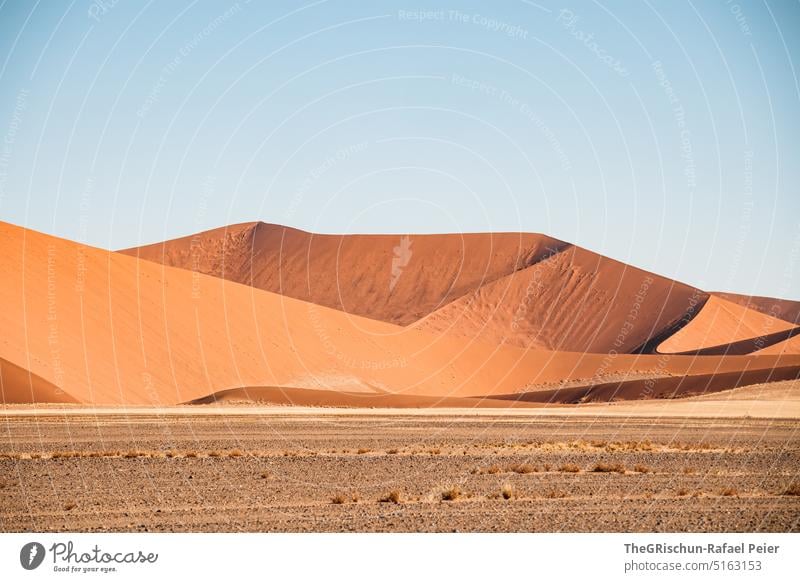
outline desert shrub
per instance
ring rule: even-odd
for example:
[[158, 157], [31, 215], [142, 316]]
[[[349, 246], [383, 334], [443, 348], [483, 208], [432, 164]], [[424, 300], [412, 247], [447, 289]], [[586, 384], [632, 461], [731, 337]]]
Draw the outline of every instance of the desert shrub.
[[501, 489], [501, 495], [503, 499], [507, 500], [511, 500], [517, 496], [515, 491], [512, 485], [508, 484], [504, 484]]
[[647, 473], [651, 472], [651, 469], [644, 465], [638, 464], [634, 466], [634, 471], [638, 473]]
[[530, 464], [517, 464], [509, 467], [508, 471], [520, 474], [528, 474], [536, 472], [536, 467]]
[[334, 504], [343, 504], [347, 502], [347, 497], [343, 494], [339, 493], [331, 497], [331, 503]]
[[443, 501], [454, 501], [458, 499], [462, 496], [462, 490], [457, 486], [452, 486], [442, 491], [441, 497]]
[[605, 473], [609, 473], [613, 472], [620, 473], [625, 473], [625, 469], [624, 465], [618, 463], [614, 464], [600, 462], [595, 465], [592, 472]]
[[800, 496], [800, 482], [791, 483], [783, 493], [783, 495], [790, 496]]
[[379, 502], [384, 503], [393, 503], [397, 504], [401, 503], [401, 494], [399, 490], [396, 489], [389, 492], [385, 495], [379, 499]]
[[569, 463], [570, 464], [565, 464], [560, 467], [559, 470], [561, 472], [572, 473], [576, 473], [580, 472], [580, 467], [575, 464]]

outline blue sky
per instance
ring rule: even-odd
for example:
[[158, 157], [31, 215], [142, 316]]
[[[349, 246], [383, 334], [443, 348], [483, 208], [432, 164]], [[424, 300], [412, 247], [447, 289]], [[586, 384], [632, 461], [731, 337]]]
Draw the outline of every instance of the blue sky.
[[399, 232], [540, 231], [702, 288], [800, 299], [800, 61], [800, 2], [455, 2], [147, 2], [119, 1], [27, 2], [5, 0], [0, 13], [0, 219], [105, 248], [129, 247], [236, 222], [263, 220], [320, 232]]

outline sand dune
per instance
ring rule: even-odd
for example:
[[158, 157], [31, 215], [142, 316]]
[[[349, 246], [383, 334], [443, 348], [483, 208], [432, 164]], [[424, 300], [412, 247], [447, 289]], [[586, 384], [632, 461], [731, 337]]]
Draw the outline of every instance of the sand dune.
[[51, 383], [21, 367], [0, 358], [0, 402], [8, 404], [49, 403], [76, 403], [77, 401], [63, 390]]
[[286, 227], [258, 222], [234, 225], [152, 245], [120, 251], [144, 259], [212, 275], [357, 315], [403, 325], [410, 323], [480, 286], [535, 263], [548, 254], [565, 246], [563, 242], [538, 234], [375, 235], [320, 235]]
[[246, 223], [122, 252], [153, 261], [206, 273], [347, 312], [402, 325], [416, 323], [420, 329], [489, 342], [554, 350], [632, 353], [649, 341], [691, 319], [708, 296], [703, 292], [540, 234], [504, 233], [433, 235], [319, 235], [279, 226], [260, 223]]
[[738, 355], [754, 352], [786, 339], [793, 333], [795, 325], [714, 295], [712, 295], [692, 321], [658, 346], [658, 351], [662, 353], [687, 353], [706, 350], [710, 356], [726, 353]]
[[578, 247], [570, 247], [543, 260], [532, 266], [485, 285], [474, 292], [438, 310], [417, 324], [418, 328], [470, 337], [479, 337], [489, 341], [554, 350], [606, 353], [631, 353], [642, 347], [651, 339], [683, 321], [688, 321], [706, 298], [706, 294], [690, 287], [601, 256]]
[[[800, 356], [793, 354], [713, 357], [604, 354], [528, 349], [497, 343], [490, 334], [476, 338], [455, 333], [404, 327], [360, 316], [219, 278], [81, 245], [0, 222], [0, 268], [6, 275], [0, 291], [0, 323], [5, 331], [0, 347], [5, 402], [73, 401], [99, 405], [170, 405], [259, 386], [271, 386], [299, 396], [301, 389], [342, 393], [340, 404], [345, 406], [360, 394], [399, 403], [398, 395], [417, 402], [439, 400], [556, 391], [556, 401], [573, 397], [561, 388], [618, 383], [620, 379], [737, 373], [743, 371], [800, 370]], [[525, 269], [524, 264], [550, 260], [543, 253], [534, 235], [525, 261], [512, 254], [486, 254], [498, 282], [504, 269]], [[681, 313], [680, 308], [652, 320], [659, 325]], [[567, 279], [584, 280], [567, 265], [562, 272]], [[424, 264], [413, 277], [437, 276]], [[666, 287], [653, 285], [653, 297], [667, 296]], [[624, 312], [608, 307], [609, 321]], [[686, 298], [688, 290], [677, 286], [679, 297]]]
[[726, 300], [770, 316], [796, 325], [800, 325], [800, 301], [792, 301], [767, 297], [751, 296], [730, 293], [714, 292], [712, 294]]

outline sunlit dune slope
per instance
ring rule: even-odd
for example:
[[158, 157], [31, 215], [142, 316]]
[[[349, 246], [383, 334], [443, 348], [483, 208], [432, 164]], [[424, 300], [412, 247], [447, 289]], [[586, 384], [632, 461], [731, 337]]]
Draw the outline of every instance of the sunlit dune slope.
[[712, 295], [692, 321], [658, 346], [660, 353], [684, 353], [708, 350], [718, 354], [730, 353], [735, 355], [750, 353], [766, 348], [774, 343], [785, 340], [796, 326], [788, 322], [754, 310], [715, 295]]

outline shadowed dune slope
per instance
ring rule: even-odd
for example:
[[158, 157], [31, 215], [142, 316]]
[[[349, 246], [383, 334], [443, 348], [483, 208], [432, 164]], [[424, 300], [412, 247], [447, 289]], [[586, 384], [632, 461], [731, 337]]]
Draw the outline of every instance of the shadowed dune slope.
[[653, 337], [672, 327], [688, 322], [708, 295], [685, 285], [624, 264], [578, 247], [570, 247], [531, 266], [488, 284], [431, 314], [416, 325], [422, 329], [484, 339], [488, 341], [555, 350], [606, 353], [632, 353]]
[[795, 327], [792, 323], [775, 318], [713, 294], [702, 308], [697, 316], [687, 325], [659, 345], [658, 351], [662, 353], [687, 353], [716, 348], [719, 353], [741, 354], [754, 352], [786, 339]]
[[396, 324], [406, 325], [486, 283], [533, 264], [548, 254], [564, 247], [565, 243], [543, 235], [507, 233], [493, 234], [414, 235], [321, 235], [281, 226], [257, 222], [228, 226], [186, 237], [119, 252], [168, 265], [193, 270], [350, 313]]
[[51, 383], [21, 367], [0, 358], [0, 403], [13, 404], [46, 403], [76, 403], [75, 399], [65, 392]]

